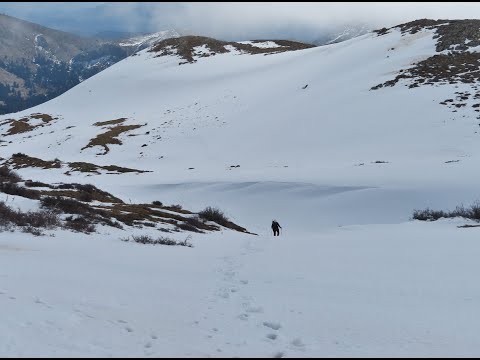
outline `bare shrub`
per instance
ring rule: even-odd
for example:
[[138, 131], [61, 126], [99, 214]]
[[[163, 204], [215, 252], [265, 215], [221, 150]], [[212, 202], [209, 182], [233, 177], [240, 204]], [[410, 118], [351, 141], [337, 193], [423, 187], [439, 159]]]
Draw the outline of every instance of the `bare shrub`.
[[477, 200], [474, 204], [472, 204], [469, 210], [469, 218], [474, 220], [476, 221], [480, 221], [480, 204]]
[[75, 189], [75, 188], [74, 184], [68, 183], [64, 184], [60, 184], [56, 186], [53, 187], [56, 189]]
[[27, 233], [29, 233], [35, 236], [41, 236], [45, 234], [40, 230], [40, 229], [32, 227], [33, 226], [22, 227], [22, 232]]
[[11, 156], [14, 158], [27, 158], [28, 156], [26, 154], [22, 153], [16, 153]]
[[36, 200], [40, 199], [40, 192], [36, 190], [29, 189], [12, 182], [7, 182], [3, 183], [0, 183], [0, 192], [2, 192], [10, 195], [14, 195], [31, 199], [35, 199]]
[[72, 230], [77, 232], [88, 233], [86, 234], [92, 233], [96, 231], [95, 225], [91, 223], [88, 219], [82, 216], [78, 217], [68, 216], [65, 220], [64, 228]]
[[79, 201], [69, 198], [63, 198], [59, 196], [53, 197], [48, 196], [41, 199], [41, 207], [48, 208], [57, 211], [61, 213], [74, 214], [82, 215], [95, 214], [97, 213], [93, 208]]
[[200, 230], [196, 227], [187, 223], [182, 223], [178, 224], [177, 222], [177, 227], [183, 230], [188, 231], [199, 233], [203, 233], [204, 232]]
[[83, 203], [74, 199], [68, 198], [63, 198], [58, 196], [56, 197], [43, 197], [41, 200], [41, 207], [50, 209], [59, 213], [82, 215], [83, 217], [87, 219], [91, 222], [95, 222], [122, 229], [123, 227], [120, 223], [111, 220], [108, 214], [104, 211]]
[[199, 217], [207, 221], [212, 221], [225, 226], [229, 224], [229, 220], [222, 211], [217, 208], [209, 206], [203, 210], [198, 213]]
[[59, 225], [60, 221], [57, 215], [50, 211], [41, 210], [39, 211], [29, 211], [25, 213], [24, 218], [27, 223], [32, 226], [38, 228], [44, 228], [51, 229]]
[[444, 211], [440, 211], [432, 210], [428, 208], [427, 208], [423, 210], [414, 210], [413, 215], [413, 219], [424, 221], [433, 221], [437, 220], [441, 218], [448, 217], [445, 215], [447, 215]]
[[471, 206], [466, 208], [462, 205], [456, 207], [455, 210], [450, 211], [434, 210], [427, 208], [423, 210], [414, 210], [412, 218], [416, 220], [427, 221], [433, 221], [437, 220], [441, 218], [450, 218], [461, 217], [479, 222], [480, 222], [480, 202], [476, 201]]
[[[168, 237], [160, 236], [155, 239], [148, 235], [132, 235], [132, 240], [137, 243], [144, 244], [159, 245], [176, 246], [180, 246], [193, 247], [193, 245], [188, 242], [191, 238], [190, 234], [184, 241], [177, 241]], [[130, 241], [129, 237], [125, 238], [120, 239], [126, 242]]]
[[25, 186], [28, 187], [43, 187], [50, 188], [52, 187], [48, 184], [42, 182], [29, 180], [26, 180], [25, 182]]
[[22, 180], [20, 176], [17, 173], [10, 169], [6, 166], [1, 166], [0, 169], [0, 182], [10, 182], [14, 183], [18, 182]]
[[132, 235], [132, 240], [135, 242], [145, 244], [149, 243], [153, 243], [154, 241], [154, 240], [151, 236], [147, 235]]
[[143, 225], [149, 227], [154, 227], [152, 228], [156, 227], [156, 224], [152, 222], [145, 221], [140, 223]]
[[56, 214], [52, 212], [47, 210], [33, 211], [23, 212], [19, 210], [14, 210], [3, 202], [0, 202], [0, 226], [5, 227], [13, 225], [30, 228], [41, 228], [50, 229], [55, 227], [60, 224], [60, 220]]
[[92, 193], [84, 192], [80, 192], [80, 194], [78, 196], [78, 200], [85, 202], [92, 202], [94, 199], [94, 197]]
[[199, 233], [203, 233], [204, 232], [199, 229], [200, 227], [201, 229], [204, 224], [204, 223], [200, 221], [198, 216], [194, 216], [196, 217], [190, 217], [185, 219], [184, 223], [177, 224], [177, 227], [183, 230], [195, 232]]

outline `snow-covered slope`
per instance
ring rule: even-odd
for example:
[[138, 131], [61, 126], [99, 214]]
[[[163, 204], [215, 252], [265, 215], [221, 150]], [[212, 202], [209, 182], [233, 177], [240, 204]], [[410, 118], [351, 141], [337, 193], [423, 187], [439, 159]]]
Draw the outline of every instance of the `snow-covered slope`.
[[[453, 95], [454, 86], [420, 87], [411, 89], [401, 86], [371, 90], [375, 86], [394, 77], [396, 72], [436, 53], [432, 29], [403, 35], [398, 29], [380, 37], [374, 33], [330, 46], [273, 54], [240, 54], [240, 50], [199, 58], [197, 63], [180, 65], [184, 60], [174, 56], [159, 56], [146, 50], [117, 64], [48, 103], [15, 115], [17, 119], [32, 112], [45, 113], [60, 117], [58, 121], [26, 133], [8, 136], [1, 150], [1, 156], [8, 159], [12, 153], [23, 152], [47, 160], [84, 161], [100, 165], [116, 165], [152, 171], [141, 175], [122, 175], [112, 183], [111, 176], [96, 176], [88, 180], [102, 185], [117, 186], [123, 182], [130, 183], [133, 176], [136, 184], [177, 184], [215, 182], [244, 183], [271, 182], [274, 187], [286, 182], [302, 189], [313, 184], [321, 187], [304, 191], [322, 193], [321, 186], [334, 184], [345, 187], [375, 188], [388, 186], [425, 185], [431, 190], [430, 179], [449, 184], [461, 171], [466, 183], [475, 178], [466, 174], [476, 169], [476, 114], [470, 106], [453, 113], [438, 103]], [[123, 145], [109, 145], [108, 153], [100, 146], [87, 147], [92, 139], [118, 125], [135, 125], [139, 127], [119, 135]], [[409, 203], [401, 218], [407, 220], [411, 206], [422, 206], [425, 200], [415, 196], [420, 203]], [[122, 124], [99, 126], [93, 124], [123, 118]], [[197, 47], [196, 52], [205, 55], [211, 50]], [[394, 219], [381, 211], [380, 218]], [[11, 126], [7, 123], [2, 128], [3, 133]], [[460, 159], [460, 163], [444, 163]], [[459, 89], [470, 86], [458, 84]]]
[[[203, 45], [185, 38], [179, 43], [165, 42], [120, 62], [47, 103], [0, 119], [1, 142], [0, 157], [7, 159], [19, 152], [47, 160], [78, 161], [152, 171], [147, 173], [99, 174], [67, 172], [67, 167], [52, 169], [25, 168], [18, 171], [25, 179], [90, 182], [127, 201], [148, 202], [156, 199], [197, 209], [214, 204], [259, 236], [229, 233], [194, 236], [194, 249], [143, 248], [122, 243], [110, 235], [85, 240], [71, 234], [50, 241], [33, 239], [18, 234], [0, 241], [0, 256], [8, 269], [21, 261], [43, 270], [39, 273], [24, 269], [20, 275], [31, 288], [22, 287], [10, 270], [0, 289], [2, 306], [14, 314], [0, 325], [8, 355], [117, 355], [150, 356], [403, 356], [474, 355], [478, 352], [475, 335], [480, 330], [476, 320], [479, 294], [473, 275], [479, 272], [477, 230], [456, 228], [468, 220], [447, 220], [436, 223], [411, 222], [413, 208], [448, 208], [475, 200], [479, 195], [477, 180], [480, 146], [474, 81], [450, 83], [449, 79], [425, 70], [433, 57], [453, 51], [437, 47], [451, 40], [436, 34], [447, 25], [427, 22], [373, 32], [338, 44], [302, 49], [272, 41], [229, 44], [211, 40]], [[34, 113], [49, 114], [59, 119], [43, 124], [29, 117], [30, 131], [15, 133], [15, 121]], [[283, 225], [281, 238], [271, 238], [269, 226], [274, 217]], [[21, 334], [40, 334], [39, 341], [26, 348]], [[46, 266], [60, 257], [68, 269], [58, 274], [58, 264]], [[64, 294], [47, 284], [54, 274]]]

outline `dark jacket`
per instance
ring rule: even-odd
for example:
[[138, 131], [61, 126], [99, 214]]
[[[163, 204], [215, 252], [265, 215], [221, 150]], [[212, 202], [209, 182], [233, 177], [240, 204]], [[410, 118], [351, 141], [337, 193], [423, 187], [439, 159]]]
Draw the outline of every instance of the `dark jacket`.
[[277, 230], [282, 227], [280, 225], [278, 222], [274, 221], [273, 221], [271, 226], [273, 230]]

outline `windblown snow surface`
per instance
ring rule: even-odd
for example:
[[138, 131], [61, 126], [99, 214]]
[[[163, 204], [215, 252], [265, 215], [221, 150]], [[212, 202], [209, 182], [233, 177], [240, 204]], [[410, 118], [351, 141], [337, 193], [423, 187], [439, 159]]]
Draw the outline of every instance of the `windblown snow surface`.
[[[393, 78], [398, 70], [435, 54], [435, 42], [429, 29], [402, 36], [397, 29], [385, 35], [367, 34], [345, 42], [309, 49], [268, 55], [233, 52], [198, 59], [197, 63], [180, 65], [181, 59], [173, 55], [157, 57], [147, 49], [114, 65], [53, 100], [24, 112], [1, 117], [16, 118], [33, 113], [48, 113], [61, 119], [47, 126], [6, 138], [0, 149], [3, 159], [20, 152], [47, 160], [80, 161], [153, 171], [141, 174], [64, 175], [64, 169], [19, 169], [24, 179], [91, 183], [127, 201], [177, 203], [193, 211], [216, 205], [234, 221], [259, 236], [227, 231], [192, 236], [193, 248], [126, 243], [119, 239], [132, 234], [117, 229], [101, 228], [94, 236], [60, 231], [38, 238], [20, 232], [0, 234], [0, 356], [308, 357], [344, 356], [479, 356], [480, 310], [480, 237], [478, 228], [456, 228], [470, 221], [457, 219], [423, 222], [410, 220], [414, 208], [451, 209], [462, 203], [469, 204], [479, 197], [480, 142], [476, 117], [470, 105], [453, 113], [438, 103], [457, 91], [467, 90], [468, 84], [417, 87], [395, 86], [373, 91], [369, 88]], [[125, 125], [144, 125], [120, 136], [123, 145], [110, 145], [108, 154], [99, 146], [83, 148], [104, 129], [92, 124], [126, 117]], [[9, 196], [9, 205], [29, 208], [36, 204]], [[274, 218], [283, 226], [280, 237], [273, 237], [269, 226]], [[175, 234], [182, 241], [188, 233]]]

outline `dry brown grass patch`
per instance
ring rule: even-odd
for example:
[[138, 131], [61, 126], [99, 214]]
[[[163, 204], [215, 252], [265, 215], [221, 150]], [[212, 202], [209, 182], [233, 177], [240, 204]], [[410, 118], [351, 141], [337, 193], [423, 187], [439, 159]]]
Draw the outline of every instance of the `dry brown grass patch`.
[[52, 117], [52, 116], [48, 114], [39, 113], [35, 113], [31, 115], [30, 114], [30, 118], [36, 119], [40, 119], [41, 120], [45, 123], [51, 122], [52, 121], [56, 119]]
[[91, 147], [98, 146], [102, 146], [105, 151], [102, 155], [107, 154], [110, 150], [108, 146], [113, 144], [122, 145], [122, 142], [117, 137], [123, 133], [140, 128], [145, 125], [119, 125], [109, 129], [107, 132], [101, 134], [94, 138], [90, 140], [89, 144], [82, 148], [82, 150]]
[[[230, 51], [224, 47], [229, 45], [239, 50], [249, 54], [266, 54], [305, 49], [314, 47], [314, 45], [285, 40], [255, 40], [252, 42], [261, 42], [272, 41], [279, 45], [278, 47], [266, 48], [262, 48], [249, 44], [243, 44], [235, 42], [230, 42], [218, 40], [212, 38], [200, 36], [182, 36], [184, 37], [172, 38], [163, 40], [158, 43], [148, 51], [158, 53], [158, 56], [169, 55], [176, 55], [190, 63], [196, 62], [193, 56], [202, 57], [206, 57], [214, 55], [218, 53], [226, 53]], [[211, 53], [195, 53], [195, 48], [200, 46], [205, 46], [209, 49]]]
[[[184, 209], [179, 205], [164, 206], [158, 201], [153, 204], [126, 204], [120, 199], [90, 184], [64, 183], [55, 185], [29, 180], [25, 181], [25, 187], [21, 186], [22, 179], [7, 167], [3, 165], [0, 169], [0, 192], [32, 199], [40, 200], [41, 206], [57, 214], [78, 215], [82, 218], [71, 217], [62, 225], [71, 230], [82, 231], [88, 233], [94, 231], [94, 224], [100, 224], [122, 228], [122, 223], [129, 226], [144, 227], [154, 227], [158, 230], [167, 232], [184, 230], [194, 232], [220, 231], [221, 225], [240, 232], [249, 233], [245, 229], [225, 219], [225, 222], [207, 223], [194, 213]], [[167, 224], [172, 226], [173, 230], [163, 227], [156, 227], [161, 224]], [[16, 158], [35, 159], [22, 154]], [[34, 190], [30, 187], [44, 187], [48, 189]], [[101, 204], [91, 204], [93, 200]]]
[[[10, 124], [10, 127], [5, 136], [13, 135], [28, 132], [33, 130], [39, 127], [42, 127], [51, 122], [58, 119], [48, 114], [35, 113], [29, 116], [22, 118], [18, 120], [12, 119], [8, 119], [1, 125]], [[30, 119], [38, 119], [42, 120], [42, 123], [34, 125], [31, 125], [29, 122]]]
[[[12, 158], [4, 163], [12, 166], [15, 169], [20, 169], [29, 167], [33, 167], [45, 169], [61, 168], [63, 164], [58, 158], [52, 161], [44, 160], [21, 153], [12, 154]], [[74, 162], [70, 163], [65, 163], [71, 170], [66, 172], [67, 176], [72, 171], [100, 174], [100, 170], [104, 170], [113, 173], [144, 173], [149, 171], [128, 168], [112, 165], [102, 166], [85, 162]]]
[[71, 171], [100, 174], [100, 170], [104, 170], [117, 173], [129, 173], [133, 172], [138, 173], [150, 172], [148, 171], [126, 168], [114, 165], [101, 166], [90, 163], [84, 162], [73, 162], [68, 164], [71, 170], [66, 172], [67, 175], [69, 175]]
[[88, 191], [75, 187], [75, 189], [64, 189], [44, 190], [39, 192], [43, 196], [59, 196], [66, 197], [86, 202], [96, 201], [104, 203], [123, 203], [123, 201], [106, 192], [100, 190], [96, 188]]
[[4, 135], [14, 135], [16, 134], [28, 132], [34, 129], [35, 127], [28, 124], [28, 122], [20, 120], [13, 120], [13, 118], [10, 122], [10, 127], [6, 134]]
[[57, 168], [61, 168], [62, 164], [60, 160], [56, 159], [52, 161], [47, 161], [20, 153], [16, 153], [18, 154], [13, 154], [11, 158], [8, 163], [15, 169], [19, 169], [29, 167], [35, 167], [45, 169]]
[[152, 171], [148, 171], [133, 169], [121, 167], [114, 165], [110, 165], [106, 166], [102, 166], [101, 168], [108, 171], [122, 173], [127, 173], [131, 172], [142, 173], [150, 172]]
[[[83, 172], [90, 173], [94, 173], [101, 174], [97, 171], [99, 167], [96, 165], [91, 163], [81, 162], [73, 162], [68, 164], [68, 165], [72, 170], [73, 171]], [[71, 171], [67, 172], [69, 174], [70, 172]]]
[[120, 118], [118, 119], [101, 122], [97, 122], [92, 125], [100, 127], [103, 126], [112, 125], [116, 125], [121, 124], [127, 120], [127, 118]]
[[128, 225], [133, 225], [144, 224], [145, 222], [156, 223], [164, 223], [176, 226], [181, 229], [185, 229], [185, 225], [189, 223], [190, 227], [186, 230], [197, 232], [206, 231], [215, 231], [219, 230], [219, 227], [212, 225], [208, 225], [202, 222], [195, 222], [192, 227], [190, 217], [186, 217], [179, 214], [173, 214], [169, 212], [161, 211], [161, 207], [157, 206], [153, 209], [151, 204], [126, 204], [115, 204], [112, 206], [101, 206], [98, 208], [107, 213], [118, 221]]

